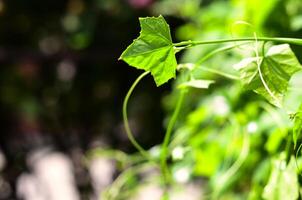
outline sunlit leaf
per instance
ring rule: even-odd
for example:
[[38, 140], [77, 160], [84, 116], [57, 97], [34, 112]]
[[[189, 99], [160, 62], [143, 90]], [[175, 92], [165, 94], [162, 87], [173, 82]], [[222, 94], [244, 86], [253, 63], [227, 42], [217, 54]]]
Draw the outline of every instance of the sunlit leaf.
[[294, 157], [292, 157], [288, 165], [286, 167], [286, 163], [284, 159], [279, 159], [274, 162], [272, 167], [272, 171], [267, 185], [265, 186], [264, 191], [262, 197], [266, 200], [294, 200], [298, 199], [299, 195], [298, 191], [299, 187], [298, 183], [298, 179], [296, 171], [297, 167], [296, 168]]
[[301, 102], [302, 96], [302, 71], [299, 71], [292, 76], [288, 86], [288, 90], [284, 98], [284, 109], [289, 113], [293, 113], [297, 112], [302, 101]]
[[206, 89], [208, 88], [210, 84], [214, 83], [214, 81], [210, 80], [191, 80], [180, 84], [178, 87], [179, 88], [185, 88], [190, 87], [202, 89]]
[[[240, 72], [240, 78], [246, 89], [255, 91], [257, 93], [263, 96], [271, 103], [278, 107], [282, 107], [283, 102], [283, 98], [287, 90], [289, 80], [293, 74], [302, 69], [300, 64], [298, 60], [288, 44], [284, 44], [280, 45], [272, 46], [265, 55], [266, 56], [257, 58], [255, 57], [244, 59], [233, 67]], [[263, 79], [261, 79], [261, 74], [262, 76]]]
[[158, 17], [148, 17], [139, 19], [141, 28], [140, 36], [136, 39], [133, 42], [122, 54], [120, 58], [126, 62], [130, 65], [136, 68], [151, 72], [158, 87], [170, 79], [175, 77], [177, 62], [175, 57], [175, 53], [170, 33], [170, 29], [164, 18], [161, 16]]

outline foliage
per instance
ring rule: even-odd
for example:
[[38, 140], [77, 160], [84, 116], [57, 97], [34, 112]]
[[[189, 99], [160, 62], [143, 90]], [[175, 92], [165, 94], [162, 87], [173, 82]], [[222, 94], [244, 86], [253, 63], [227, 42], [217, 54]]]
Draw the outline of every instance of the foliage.
[[292, 157], [287, 167], [285, 160], [279, 159], [275, 160], [272, 167], [273, 168], [268, 182], [264, 190], [263, 194], [263, 198], [269, 200], [294, 199], [298, 199], [299, 195], [298, 190], [299, 190], [297, 174], [296, 173], [296, 167], [294, 159], [294, 157]]
[[175, 76], [176, 67], [177, 65], [169, 27], [165, 20], [161, 15], [157, 18], [140, 18], [141, 30], [140, 36], [125, 50], [121, 56], [121, 59], [125, 60], [129, 65], [136, 67], [139, 69], [143, 69], [146, 71], [150, 71], [154, 78], [157, 85], [159, 86], [166, 82]]
[[[169, 199], [169, 188], [174, 186], [174, 182], [179, 181], [175, 177], [175, 169], [179, 168], [188, 169], [189, 176], [187, 181], [200, 178], [207, 180], [206, 188], [212, 199], [298, 199], [301, 184], [298, 179], [300, 163], [301, 115], [301, 107], [297, 110], [288, 109], [286, 104], [290, 100], [301, 105], [301, 100], [289, 95], [289, 91], [296, 86], [291, 79], [295, 76], [301, 77], [298, 72], [302, 69], [297, 57], [289, 44], [301, 45], [301, 39], [292, 38], [258, 37], [255, 32], [259, 30], [266, 32], [264, 25], [269, 13], [279, 6], [277, 1], [267, 1], [262, 14], [256, 17], [256, 3], [246, 0], [244, 5], [235, 0], [235, 6], [247, 6], [251, 8], [244, 14], [255, 15], [253, 19], [256, 27], [252, 29], [253, 37], [242, 37], [250, 31], [251, 24], [245, 23], [243, 27], [244, 31], [238, 33], [240, 37], [225, 39], [218, 36], [219, 39], [208, 38], [208, 34], [215, 32], [223, 35], [224, 30], [222, 26], [210, 27], [200, 30], [193, 27], [199, 23], [198, 19], [205, 20], [201, 13], [185, 13], [182, 17], [190, 17], [195, 24], [185, 25], [179, 29], [195, 29], [195, 34], [188, 38], [182, 34], [179, 36], [189, 40], [176, 43], [172, 43], [168, 26], [162, 16], [150, 18], [141, 18], [141, 36], [123, 52], [121, 58], [131, 66], [151, 72], [158, 86], [166, 82], [172, 77], [171, 66], [178, 71], [172, 92], [166, 99], [168, 110], [173, 113], [168, 124], [164, 142], [160, 146], [160, 156], [147, 156], [143, 153], [143, 157], [160, 168], [164, 191], [163, 199]], [[145, 30], [157, 30], [169, 38], [168, 42], [163, 42], [154, 32]], [[175, 54], [184, 50], [181, 64], [176, 65]], [[145, 59], [139, 52], [147, 52]], [[252, 90], [260, 95], [254, 95], [248, 90]], [[127, 116], [124, 109], [124, 116], [127, 125]], [[167, 162], [168, 158], [172, 158], [173, 163]], [[234, 45], [226, 46], [231, 41]], [[159, 43], [153, 39], [158, 38]], [[220, 6], [225, 3], [219, 2]], [[184, 1], [186, 3], [194, 1]], [[147, 29], [144, 24], [148, 24]]]
[[292, 75], [301, 69], [299, 62], [290, 48], [288, 44], [283, 44], [270, 47], [266, 54], [260, 57], [256, 57], [243, 59], [240, 63], [235, 66], [236, 69], [240, 71], [241, 76], [240, 77], [246, 89], [250, 89], [262, 95], [267, 99], [273, 104], [279, 107], [282, 107], [283, 97], [287, 91], [288, 83]]

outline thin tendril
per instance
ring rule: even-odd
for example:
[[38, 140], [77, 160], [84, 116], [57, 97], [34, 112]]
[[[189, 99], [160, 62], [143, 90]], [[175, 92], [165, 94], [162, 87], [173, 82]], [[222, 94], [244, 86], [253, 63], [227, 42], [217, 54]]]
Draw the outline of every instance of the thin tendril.
[[[231, 25], [230, 31], [232, 39], [233, 38], [235, 38], [234, 33], [234, 31], [233, 31], [236, 26], [242, 25], [250, 27], [253, 31], [254, 30], [253, 32], [255, 32], [256, 29], [255, 28], [253, 25], [245, 21], [239, 21], [241, 20], [237, 21]], [[239, 46], [238, 45], [238, 49], [245, 50], [247, 49], [242, 48]], [[238, 41], [234, 41], [235, 45], [237, 42]]]
[[143, 73], [137, 78], [128, 91], [125, 97], [123, 104], [123, 119], [125, 128], [127, 135], [128, 138], [134, 147], [139, 151], [142, 156], [151, 161], [152, 159], [149, 153], [141, 147], [137, 141], [136, 141], [130, 128], [127, 113], [127, 108], [129, 99], [133, 91], [142, 78], [143, 78], [149, 73], [148, 71]]
[[[279, 101], [276, 97], [272, 92], [269, 87], [265, 81], [261, 70], [261, 66], [264, 59], [264, 54], [262, 56], [263, 58], [261, 59], [260, 55], [259, 57], [258, 46], [258, 39], [256, 34], [254, 31], [255, 44], [255, 48], [254, 50], [256, 55], [257, 61], [256, 59], [257, 67], [260, 79], [264, 87], [269, 94], [276, 102], [275, 102], [278, 107], [282, 107], [282, 106]], [[263, 51], [264, 48], [263, 46], [262, 51]], [[265, 52], [261, 52], [263, 53]]]

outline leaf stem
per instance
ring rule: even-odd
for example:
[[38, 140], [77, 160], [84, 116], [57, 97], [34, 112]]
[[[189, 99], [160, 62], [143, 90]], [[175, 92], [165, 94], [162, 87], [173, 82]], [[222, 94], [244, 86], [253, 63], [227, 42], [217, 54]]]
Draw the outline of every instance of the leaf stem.
[[223, 72], [218, 70], [205, 67], [201, 66], [198, 66], [198, 69], [208, 72], [219, 75], [226, 78], [234, 80], [238, 80], [241, 78], [235, 75]]
[[[168, 151], [168, 146], [171, 136], [173, 129], [179, 114], [185, 96], [186, 90], [181, 90], [181, 92], [177, 102], [176, 107], [170, 120], [165, 135], [161, 150], [160, 158], [161, 170], [166, 188], [171, 181], [171, 177], [170, 173], [168, 169], [167, 163]], [[165, 190], [166, 193], [167, 189], [167, 187]]]
[[[253, 37], [248, 37], [244, 38], [239, 38], [221, 39], [214, 40], [200, 41], [194, 41], [188, 40], [190, 41], [185, 41], [172, 44], [176, 47], [185, 46], [194, 46], [206, 44], [214, 44], [232, 42], [249, 41], [253, 41], [256, 39]], [[296, 38], [292, 38], [274, 37], [258, 37], [257, 40], [260, 41], [270, 41], [275, 42], [288, 43], [296, 45], [301, 45], [302, 47], [302, 39]]]
[[148, 160], [152, 160], [149, 153], [141, 147], [137, 141], [136, 141], [130, 128], [127, 113], [127, 108], [129, 99], [133, 91], [137, 85], [140, 81], [142, 79], [148, 74], [150, 73], [148, 71], [143, 73], [137, 78], [128, 91], [123, 102], [123, 111], [122, 109], [123, 115], [123, 119], [126, 133], [128, 138], [132, 144], [140, 153], [140, 154]]
[[240, 44], [236, 44], [228, 46], [225, 46], [214, 50], [210, 52], [196, 62], [195, 64], [198, 65], [202, 63], [210, 58], [215, 55], [219, 53], [225, 52], [240, 46], [245, 45], [251, 43], [251, 41], [247, 42], [241, 43]]
[[250, 41], [242, 43], [226, 46], [216, 49], [207, 54], [203, 57], [198, 60], [195, 64], [197, 66], [196, 68], [215, 74], [231, 79], [236, 80], [240, 79], [241, 78], [235, 75], [226, 73], [225, 72], [214, 69], [208, 68], [200, 65], [202, 64], [202, 63], [210, 58], [215, 55], [219, 53], [220, 53], [233, 49], [237, 47], [251, 43], [251, 41]]

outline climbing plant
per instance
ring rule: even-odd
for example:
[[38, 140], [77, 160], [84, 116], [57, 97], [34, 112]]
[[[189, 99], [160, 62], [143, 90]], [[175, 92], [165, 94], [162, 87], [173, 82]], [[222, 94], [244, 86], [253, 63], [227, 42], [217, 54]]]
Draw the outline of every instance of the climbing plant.
[[[215, 113], [206, 113], [202, 106], [191, 112], [186, 123], [191, 123], [190, 128], [186, 129], [189, 125], [175, 129], [181, 110], [187, 99], [191, 88], [206, 90], [210, 88], [215, 92], [215, 83], [220, 81], [218, 77], [222, 77], [234, 82], [239, 82], [242, 89], [253, 91], [267, 101], [260, 101], [256, 100], [249, 105], [252, 109], [257, 110], [252, 114], [255, 119], [263, 117], [258, 108], [260, 108], [270, 115], [276, 125], [281, 127], [276, 134], [280, 139], [272, 139], [268, 138], [267, 151], [271, 152], [270, 157], [272, 163], [270, 170], [261, 170], [271, 174], [265, 178], [256, 178], [252, 181], [251, 192], [261, 190], [261, 199], [299, 199], [299, 181], [298, 181], [300, 161], [299, 155], [301, 146], [302, 106], [296, 110], [289, 110], [285, 105], [285, 99], [289, 89], [292, 77], [299, 73], [302, 67], [290, 46], [295, 45], [302, 46], [302, 39], [278, 37], [259, 37], [255, 31], [252, 37], [235, 37], [223, 39], [196, 41], [191, 40], [173, 43], [169, 26], [162, 15], [157, 17], [147, 17], [139, 19], [141, 30], [139, 37], [123, 52], [120, 58], [131, 66], [144, 71], [135, 81], [126, 96], [123, 106], [123, 117], [128, 138], [141, 154], [145, 160], [159, 167], [162, 177], [164, 192], [162, 199], [169, 199], [169, 188], [173, 182], [173, 177], [171, 171], [173, 164], [173, 148], [179, 146], [179, 140], [184, 139], [187, 143], [188, 148], [192, 148], [199, 167], [194, 168], [195, 174], [206, 176], [212, 175], [223, 155], [216, 152], [211, 146], [220, 139], [209, 144], [202, 142], [196, 146], [205, 145], [201, 151], [194, 149], [197, 143], [196, 135], [189, 133], [196, 132], [196, 128], [192, 123], [203, 124], [210, 115], [215, 115]], [[178, 92], [174, 110], [168, 122], [164, 139], [160, 147], [159, 156], [155, 156], [141, 146], [135, 139], [128, 122], [127, 109], [128, 101], [136, 86], [143, 78], [150, 74], [158, 87], [173, 79]], [[240, 167], [244, 166], [244, 162], [252, 164], [252, 160], [247, 159], [249, 154], [252, 150], [250, 140], [252, 136], [248, 133], [255, 132], [255, 124], [245, 122], [239, 111], [227, 112], [228, 117], [219, 132], [238, 132], [243, 134], [237, 136], [241, 139], [242, 149], [236, 153], [237, 159], [233, 160], [233, 164], [225, 168], [211, 184], [213, 184], [210, 194], [211, 198], [216, 199], [220, 197], [227, 187], [228, 182], [235, 177]], [[238, 49], [248, 52], [237, 64], [229, 67], [238, 72], [234, 74], [204, 67], [203, 63], [209, 59], [214, 58], [220, 54], [234, 49]], [[186, 63], [179, 63], [175, 55], [190, 48], [194, 48], [219, 44], [223, 45], [202, 56], [198, 62]], [[274, 112], [284, 112], [287, 116], [287, 120], [291, 120], [291, 127], [282, 127], [282, 119], [276, 119]], [[217, 75], [212, 80], [196, 77], [196, 70], [199, 70]], [[204, 157], [210, 150], [217, 159], [212, 157], [212, 162], [204, 162], [203, 166], [199, 164], [205, 161]], [[199, 114], [203, 111], [203, 117], [194, 122], [190, 121], [194, 115]], [[171, 140], [173, 133], [182, 130], [188, 135], [178, 134]], [[255, 188], [261, 181], [265, 181], [264, 189]], [[286, 141], [284, 146], [279, 147], [277, 143], [283, 139]], [[260, 196], [251, 194], [250, 198], [256, 199]], [[242, 124], [247, 125], [247, 129], [242, 129]], [[267, 164], [262, 164], [262, 169], [266, 168]], [[228, 92], [233, 92], [231, 87]], [[208, 101], [208, 106], [213, 105]], [[206, 165], [213, 166], [207, 168]]]

